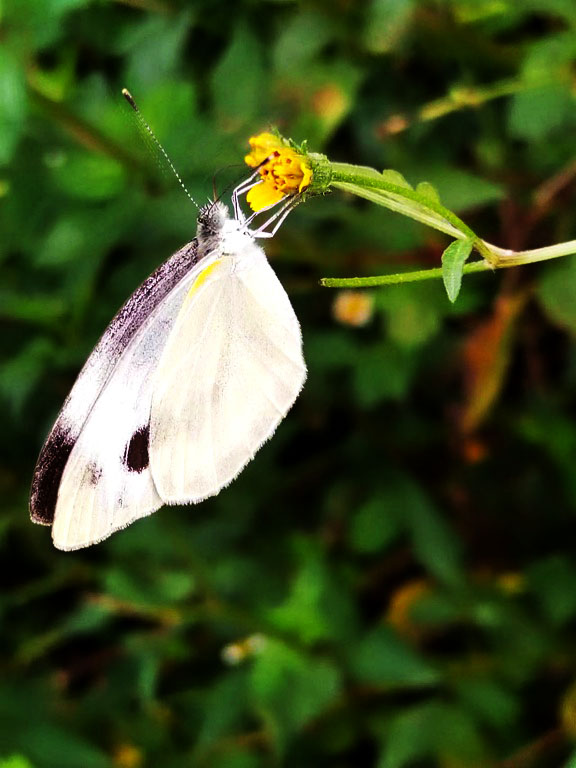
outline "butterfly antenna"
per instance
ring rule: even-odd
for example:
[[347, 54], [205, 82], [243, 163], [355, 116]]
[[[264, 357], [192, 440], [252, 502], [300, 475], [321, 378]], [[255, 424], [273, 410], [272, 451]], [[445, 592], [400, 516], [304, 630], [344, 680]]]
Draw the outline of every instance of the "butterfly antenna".
[[200, 207], [189, 192], [182, 179], [164, 148], [148, 123], [142, 115], [131, 93], [126, 88], [122, 88], [122, 94], [134, 112], [139, 125], [144, 131], [145, 135], [149, 137], [152, 142], [154, 147], [160, 152], [162, 157], [174, 175], [187, 196], [195, 206], [199, 209]]

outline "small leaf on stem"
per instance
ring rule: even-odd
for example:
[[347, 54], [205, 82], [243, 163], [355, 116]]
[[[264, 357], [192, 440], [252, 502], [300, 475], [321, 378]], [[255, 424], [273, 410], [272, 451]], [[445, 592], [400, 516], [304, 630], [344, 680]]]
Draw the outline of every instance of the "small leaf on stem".
[[388, 183], [400, 187], [404, 187], [408, 189], [413, 189], [412, 185], [409, 183], [401, 173], [393, 169], [384, 169], [382, 173], [383, 180]]
[[430, 201], [435, 204], [440, 204], [440, 198], [439, 194], [437, 190], [433, 185], [426, 181], [421, 181], [416, 187], [415, 191], [419, 194], [424, 198]]
[[455, 301], [460, 291], [462, 279], [463, 267], [472, 250], [473, 242], [470, 238], [465, 240], [455, 240], [447, 247], [442, 256], [442, 275], [444, 284], [448, 297], [451, 302]]

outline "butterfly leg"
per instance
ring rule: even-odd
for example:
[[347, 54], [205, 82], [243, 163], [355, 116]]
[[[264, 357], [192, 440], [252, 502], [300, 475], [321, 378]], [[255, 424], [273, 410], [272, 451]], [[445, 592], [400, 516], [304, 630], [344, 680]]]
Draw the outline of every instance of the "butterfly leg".
[[259, 173], [258, 169], [250, 175], [250, 176], [234, 189], [231, 196], [234, 213], [234, 217], [239, 221], [244, 222], [246, 218], [239, 204], [239, 196], [246, 193], [250, 189], [260, 183]]
[[[252, 236], [256, 238], [269, 238], [273, 237], [289, 214], [301, 201], [301, 195], [296, 195], [288, 198], [280, 208], [259, 227], [251, 232]], [[253, 214], [246, 223], [249, 224], [256, 214]], [[274, 223], [274, 225], [270, 231], [266, 231], [267, 227]]]

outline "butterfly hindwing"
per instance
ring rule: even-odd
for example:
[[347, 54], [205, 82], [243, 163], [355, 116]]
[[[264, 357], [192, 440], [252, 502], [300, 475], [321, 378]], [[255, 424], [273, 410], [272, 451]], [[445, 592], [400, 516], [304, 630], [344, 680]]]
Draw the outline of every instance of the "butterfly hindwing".
[[224, 256], [202, 283], [193, 287], [184, 303], [156, 371], [150, 425], [150, 459], [153, 478], [163, 500], [168, 503], [197, 502], [216, 493], [232, 481], [274, 431], [295, 400], [303, 385], [306, 375], [299, 324], [286, 294], [260, 247], [253, 243], [240, 260]]

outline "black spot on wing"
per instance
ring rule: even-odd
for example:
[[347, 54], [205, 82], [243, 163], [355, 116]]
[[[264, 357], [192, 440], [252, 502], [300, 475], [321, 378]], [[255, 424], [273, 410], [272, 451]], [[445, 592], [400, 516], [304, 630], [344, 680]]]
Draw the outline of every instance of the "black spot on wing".
[[103, 472], [102, 468], [98, 466], [95, 462], [90, 462], [87, 467], [89, 474], [89, 479], [92, 486], [97, 486], [102, 476]]
[[76, 440], [72, 438], [69, 432], [55, 427], [44, 445], [37, 462], [32, 485], [30, 501], [30, 513], [33, 521], [42, 524], [51, 525], [54, 519], [55, 510], [59, 487], [65, 467]]
[[140, 428], [134, 432], [130, 440], [126, 446], [123, 458], [123, 462], [129, 471], [140, 473], [149, 466], [149, 425]]

